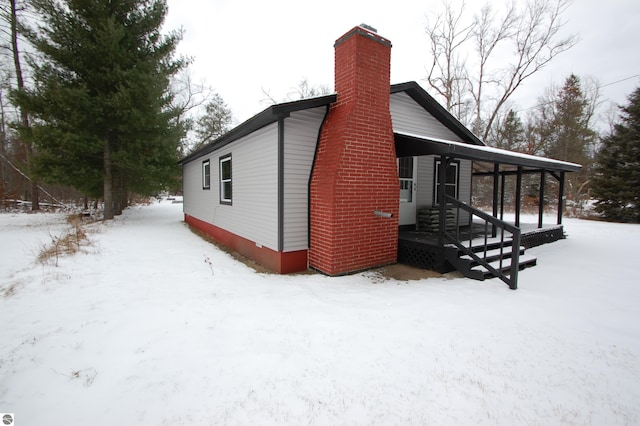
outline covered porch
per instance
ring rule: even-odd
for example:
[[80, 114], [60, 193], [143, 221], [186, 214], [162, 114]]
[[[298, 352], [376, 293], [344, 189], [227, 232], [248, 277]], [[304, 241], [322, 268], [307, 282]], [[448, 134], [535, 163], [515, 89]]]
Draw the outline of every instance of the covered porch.
[[[434, 181], [434, 205], [430, 209], [432, 228], [425, 232], [416, 222], [415, 228], [401, 227], [399, 235], [398, 254], [399, 262], [443, 272], [459, 269], [467, 276], [498, 277], [513, 289], [517, 288], [517, 276], [520, 269], [535, 264], [535, 259], [524, 256], [524, 249], [564, 238], [562, 223], [564, 208], [564, 186], [566, 173], [580, 170], [580, 165], [473, 144], [395, 133], [397, 157], [434, 156], [443, 167], [436, 167]], [[472, 180], [481, 177], [490, 179], [491, 199], [490, 208], [482, 210], [472, 205], [473, 197], [462, 201], [457, 195], [457, 191], [451, 189], [447, 173], [450, 164], [461, 159], [472, 161]], [[526, 176], [529, 183], [529, 193], [533, 184], [537, 185], [537, 216], [533, 223], [522, 223], [523, 180]], [[545, 213], [545, 198], [549, 196], [556, 201], [556, 212], [551, 219]], [[547, 180], [556, 181], [554, 194], [546, 194]], [[509, 205], [510, 199], [514, 216], [509, 221], [505, 216], [505, 207]], [[472, 271], [483, 269], [482, 276]]]

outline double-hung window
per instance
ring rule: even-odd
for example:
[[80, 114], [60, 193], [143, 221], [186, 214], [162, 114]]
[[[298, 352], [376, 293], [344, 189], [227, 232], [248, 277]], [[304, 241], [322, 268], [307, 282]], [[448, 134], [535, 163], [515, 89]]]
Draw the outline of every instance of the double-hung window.
[[232, 159], [230, 154], [219, 158], [219, 162], [220, 184], [220, 204], [232, 204]]
[[206, 160], [202, 162], [202, 185], [203, 189], [207, 190], [210, 189], [211, 174], [210, 173], [210, 160]]
[[414, 157], [400, 157], [398, 160], [398, 169], [400, 181], [400, 202], [411, 203], [413, 200], [414, 172]]

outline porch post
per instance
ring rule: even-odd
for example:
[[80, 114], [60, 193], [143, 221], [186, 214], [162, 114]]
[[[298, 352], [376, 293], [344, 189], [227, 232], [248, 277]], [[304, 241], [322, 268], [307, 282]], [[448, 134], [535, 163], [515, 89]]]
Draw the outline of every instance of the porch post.
[[515, 226], [518, 227], [520, 226], [521, 198], [522, 176], [523, 169], [522, 166], [518, 166], [517, 169], [516, 195], [515, 206]]
[[501, 176], [501, 190], [500, 211], [500, 220], [504, 220], [504, 212], [505, 192], [505, 187], [506, 175], [504, 172]]
[[438, 241], [440, 247], [444, 246], [444, 234], [446, 230], [446, 205], [445, 201], [446, 181], [447, 159], [444, 155], [440, 155], [440, 166], [438, 170], [438, 199], [437, 199], [439, 207], [439, 226]]
[[558, 205], [557, 212], [557, 223], [558, 225], [562, 224], [563, 211], [564, 207], [564, 192], [565, 176], [565, 172], [561, 170], [560, 174], [559, 183]]
[[545, 185], [545, 181], [546, 173], [545, 169], [542, 169], [541, 174], [540, 180], [539, 197], [539, 201], [538, 224], [538, 228], [542, 228], [543, 223], [544, 205]]
[[[492, 208], [493, 217], [498, 218], [498, 199], [499, 193], [498, 195], [499, 189], [499, 163], [494, 163], [493, 180], [493, 210]], [[497, 233], [496, 225], [492, 225], [492, 237], [496, 237]]]

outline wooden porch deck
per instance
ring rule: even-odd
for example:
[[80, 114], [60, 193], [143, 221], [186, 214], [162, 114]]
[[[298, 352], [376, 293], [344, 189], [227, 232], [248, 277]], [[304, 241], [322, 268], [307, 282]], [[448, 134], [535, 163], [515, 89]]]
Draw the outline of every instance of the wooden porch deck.
[[[438, 233], [409, 230], [401, 230], [398, 237], [398, 262], [400, 263], [444, 273], [449, 272], [455, 269], [445, 258], [444, 249], [438, 245]], [[562, 225], [548, 225], [538, 228], [536, 224], [521, 224], [521, 247], [529, 248], [559, 240], [565, 237]], [[484, 240], [485, 232], [484, 224], [474, 223], [470, 226], [463, 226], [457, 231], [461, 242], [478, 239]]]

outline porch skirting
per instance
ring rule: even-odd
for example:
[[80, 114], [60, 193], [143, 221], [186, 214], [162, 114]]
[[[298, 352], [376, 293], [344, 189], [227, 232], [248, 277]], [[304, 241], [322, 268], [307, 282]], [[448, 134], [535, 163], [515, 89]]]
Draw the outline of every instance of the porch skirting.
[[436, 245], [415, 239], [409, 238], [404, 238], [401, 236], [398, 242], [398, 263], [443, 273], [455, 270], [445, 259], [444, 253], [444, 249]]
[[521, 245], [527, 249], [548, 243], [551, 243], [566, 238], [562, 224], [555, 227], [538, 229], [527, 231], [523, 231], [521, 237]]

